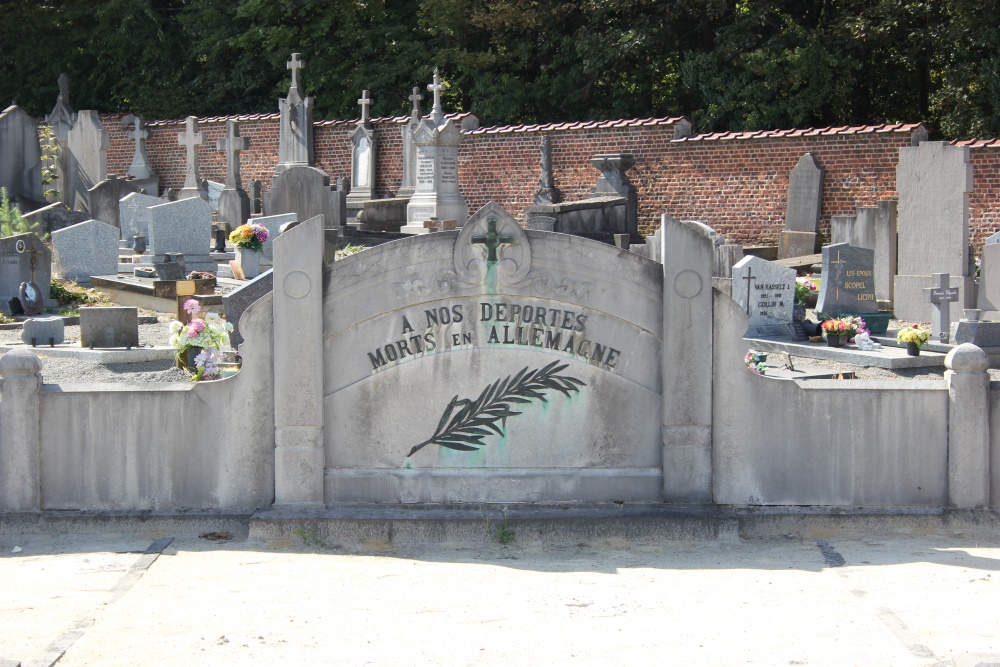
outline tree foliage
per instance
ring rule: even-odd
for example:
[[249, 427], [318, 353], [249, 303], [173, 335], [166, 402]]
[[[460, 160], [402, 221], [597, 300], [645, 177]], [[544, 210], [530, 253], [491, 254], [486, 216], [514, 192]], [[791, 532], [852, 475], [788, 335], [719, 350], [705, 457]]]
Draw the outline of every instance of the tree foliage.
[[410, 87], [427, 84], [436, 65], [447, 85], [446, 109], [473, 111], [488, 124], [687, 114], [700, 130], [731, 130], [923, 120], [950, 138], [1000, 135], [1000, 11], [997, 0], [690, 0], [88, 0], [7, 0], [0, 26], [0, 101], [16, 102], [38, 117], [51, 109], [57, 94], [56, 79], [63, 70], [70, 76], [73, 108], [127, 111], [158, 118], [274, 111], [291, 78], [285, 64], [291, 52], [301, 52], [308, 65], [302, 78], [307, 92], [315, 97], [317, 118], [353, 118], [362, 89], [371, 90], [373, 116], [407, 113]]

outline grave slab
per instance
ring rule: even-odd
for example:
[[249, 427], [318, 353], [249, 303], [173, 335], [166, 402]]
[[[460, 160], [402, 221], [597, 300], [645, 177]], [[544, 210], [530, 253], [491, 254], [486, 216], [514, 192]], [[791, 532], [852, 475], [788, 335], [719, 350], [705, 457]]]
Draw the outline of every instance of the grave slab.
[[921, 351], [920, 356], [908, 356], [905, 348], [893, 347], [886, 344], [885, 339], [875, 337], [871, 339], [884, 345], [880, 350], [862, 351], [852, 347], [832, 348], [823, 343], [803, 343], [771, 338], [758, 338], [748, 339], [748, 345], [755, 349], [770, 352], [785, 352], [794, 356], [854, 365], [881, 368], [892, 370], [915, 368], [943, 367], [946, 354], [927, 351]]
[[89, 283], [91, 276], [115, 273], [118, 267], [119, 241], [120, 230], [115, 227], [97, 220], [89, 220], [52, 233], [51, 238], [53, 249], [53, 270], [56, 276], [79, 283]]
[[86, 348], [94, 347], [99, 348], [138, 347], [139, 343], [138, 330], [138, 314], [136, 308], [122, 307], [91, 307], [80, 309], [80, 346]]

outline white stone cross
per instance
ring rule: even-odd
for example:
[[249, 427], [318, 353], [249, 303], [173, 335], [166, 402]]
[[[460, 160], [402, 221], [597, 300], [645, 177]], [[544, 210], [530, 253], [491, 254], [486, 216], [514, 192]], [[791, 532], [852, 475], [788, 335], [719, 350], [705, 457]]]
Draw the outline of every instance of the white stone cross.
[[250, 148], [250, 139], [240, 136], [239, 123], [228, 119], [226, 126], [227, 133], [225, 138], [217, 140], [217, 150], [226, 153], [227, 169], [225, 189], [238, 189], [242, 188], [240, 170], [240, 152]]
[[[132, 116], [131, 119], [134, 128], [127, 133], [128, 138], [138, 143], [145, 140], [149, 137], [149, 132], [145, 128], [141, 117], [137, 116]], [[127, 116], [125, 120], [129, 120]]]
[[433, 84], [428, 84], [427, 89], [433, 93], [433, 105], [431, 113], [431, 117], [439, 124], [444, 117], [443, 111], [441, 105], [440, 92], [447, 87], [440, 82], [438, 67], [434, 69]]
[[304, 68], [305, 64], [304, 60], [302, 60], [299, 53], [292, 53], [290, 61], [286, 63], [286, 68], [292, 71], [292, 76], [291, 89], [297, 89], [300, 87], [300, 70]]
[[362, 108], [361, 125], [368, 126], [369, 124], [369, 108], [372, 103], [372, 101], [369, 96], [369, 90], [364, 90], [361, 99], [357, 100], [357, 102]]
[[947, 273], [934, 273], [932, 275], [933, 287], [923, 289], [924, 302], [933, 304], [932, 319], [932, 336], [937, 338], [940, 343], [948, 343], [950, 336], [950, 303], [959, 300], [959, 287], [949, 287], [951, 276]]
[[420, 94], [420, 89], [418, 86], [414, 86], [412, 90], [412, 94], [407, 98], [413, 103], [413, 107], [411, 113], [412, 116], [418, 118], [421, 116], [420, 102], [424, 99], [424, 96]]
[[178, 135], [178, 144], [186, 146], [187, 152], [187, 161], [184, 188], [199, 189], [199, 163], [198, 159], [197, 146], [202, 145], [204, 140], [204, 134], [197, 132], [197, 118], [194, 116], [188, 116], [185, 121], [185, 132]]

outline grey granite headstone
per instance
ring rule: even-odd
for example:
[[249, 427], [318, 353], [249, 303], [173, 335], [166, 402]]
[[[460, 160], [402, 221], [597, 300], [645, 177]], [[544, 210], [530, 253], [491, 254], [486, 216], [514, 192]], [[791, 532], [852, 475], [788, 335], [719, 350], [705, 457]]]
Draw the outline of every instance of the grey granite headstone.
[[251, 209], [253, 214], [262, 214], [262, 204], [263, 190], [262, 181], [253, 178], [250, 183], [249, 195], [251, 203]]
[[986, 245], [1000, 244], [1000, 232], [998, 232], [993, 234], [986, 239], [984, 243]]
[[86, 110], [78, 112], [78, 118], [68, 134], [67, 148], [68, 152], [66, 163], [70, 200], [63, 202], [77, 210], [90, 211], [89, 205], [88, 192], [95, 185], [107, 179], [107, 152], [110, 146], [109, 131], [101, 124], [97, 111]]
[[11, 298], [20, 298], [20, 284], [33, 282], [46, 288], [42, 298], [47, 297], [51, 276], [51, 252], [35, 234], [29, 233], [0, 238], [0, 307], [5, 313], [11, 314], [7, 304]]
[[110, 175], [107, 179], [97, 184], [88, 191], [89, 211], [92, 219], [98, 220], [114, 227], [120, 229], [120, 200], [129, 194], [142, 192], [142, 187], [137, 181], [120, 179], [114, 175]]
[[130, 193], [119, 200], [119, 220], [121, 228], [121, 236], [132, 248], [135, 235], [148, 236], [148, 225], [150, 215], [148, 209], [153, 206], [158, 206], [166, 202], [161, 198], [138, 193]]
[[0, 113], [0, 187], [5, 188], [9, 197], [21, 196], [37, 202], [44, 201], [41, 173], [42, 161], [37, 122], [18, 106], [12, 105]]
[[155, 273], [156, 279], [160, 280], [175, 281], [183, 280], [185, 276], [184, 266], [178, 262], [167, 261], [169, 262], [158, 263], [153, 265]]
[[311, 166], [313, 162], [313, 124], [312, 120], [313, 98], [304, 96], [300, 72], [306, 66], [299, 53], [293, 53], [286, 67], [292, 74], [290, 87], [287, 98], [279, 98], [279, 163], [276, 168], [278, 175], [293, 166]]
[[879, 311], [875, 293], [874, 266], [874, 250], [854, 247], [844, 243], [824, 247], [822, 251], [822, 278], [816, 310], [830, 316], [845, 314], [855, 314], [872, 313]]
[[31, 212], [23, 216], [28, 223], [39, 223], [41, 232], [50, 234], [55, 231], [87, 220], [91, 217], [88, 213], [80, 211], [73, 211], [65, 207], [61, 202], [57, 202]]
[[805, 153], [790, 173], [785, 222], [785, 230], [816, 233], [818, 229], [822, 198], [824, 170], [820, 168], [812, 153]]
[[296, 221], [297, 217], [295, 213], [289, 213], [270, 216], [262, 216], [252, 220], [253, 223], [263, 225], [268, 231], [268, 239], [263, 245], [262, 258], [269, 263], [273, 258], [272, 246], [274, 238], [278, 236], [282, 226], [290, 222]]
[[795, 270], [754, 256], [746, 256], [732, 267], [732, 297], [748, 316], [748, 328], [745, 337], [776, 336], [794, 336], [792, 325], [795, 284]]
[[292, 166], [277, 174], [273, 179], [268, 199], [268, 206], [265, 212], [268, 216], [290, 213], [296, 213], [298, 220], [305, 220], [318, 215], [324, 215], [324, 223], [327, 228], [332, 228], [333, 221], [331, 192], [329, 176], [321, 170], [314, 167], [302, 166]]
[[267, 270], [253, 279], [246, 282], [222, 297], [224, 313], [227, 322], [233, 324], [233, 330], [230, 334], [230, 343], [234, 348], [244, 341], [239, 331], [239, 320], [245, 310], [253, 303], [273, 290], [273, 270]]
[[89, 282], [92, 276], [117, 275], [119, 247], [119, 229], [98, 220], [89, 220], [54, 232], [51, 237], [53, 249], [53, 269], [57, 276], [77, 282]]
[[56, 345], [64, 343], [65, 327], [63, 318], [58, 316], [49, 316], [47, 317], [34, 317], [27, 320], [23, 323], [21, 337], [22, 342], [31, 345], [33, 340], [35, 345], [39, 346], [52, 344]]
[[1000, 243], [987, 243], [983, 248], [980, 256], [982, 262], [979, 281], [977, 303], [977, 308], [983, 310], [983, 319], [1000, 319]]
[[168, 202], [149, 207], [148, 237], [148, 249], [151, 254], [160, 255], [170, 252], [178, 252], [186, 254], [203, 254], [208, 252], [211, 234], [211, 211], [207, 203], [198, 199], [182, 199], [175, 202]]
[[121, 307], [90, 307], [80, 309], [80, 329], [81, 347], [107, 348], [128, 347], [137, 347], [139, 343], [137, 308]]

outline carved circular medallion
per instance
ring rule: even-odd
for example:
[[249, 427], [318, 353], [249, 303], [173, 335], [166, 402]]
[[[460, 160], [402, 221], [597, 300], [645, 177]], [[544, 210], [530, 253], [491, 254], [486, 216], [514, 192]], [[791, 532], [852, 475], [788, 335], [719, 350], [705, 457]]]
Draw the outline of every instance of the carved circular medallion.
[[26, 249], [26, 245], [22, 239], [18, 239], [16, 242], [15, 247], [17, 253], [24, 253]]
[[311, 281], [309, 277], [305, 272], [296, 270], [291, 272], [285, 277], [283, 286], [285, 294], [292, 298], [299, 299], [304, 297], [310, 293], [311, 289]]
[[703, 286], [702, 278], [697, 272], [688, 269], [680, 272], [675, 276], [674, 283], [674, 289], [677, 294], [683, 298], [693, 298], [701, 293]]

